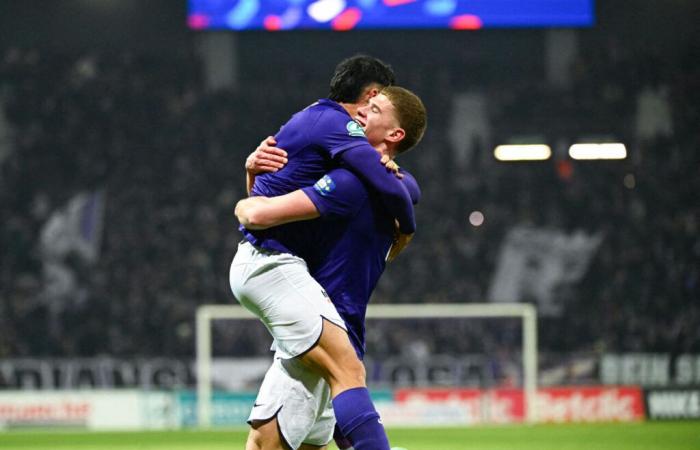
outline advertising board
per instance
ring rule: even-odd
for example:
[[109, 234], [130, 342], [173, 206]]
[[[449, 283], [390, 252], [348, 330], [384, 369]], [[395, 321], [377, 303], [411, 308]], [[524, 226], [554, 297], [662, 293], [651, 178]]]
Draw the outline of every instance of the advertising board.
[[[393, 398], [376, 397], [376, 403], [386, 425], [463, 425], [489, 423], [519, 423], [525, 421], [525, 405], [523, 392], [516, 389], [493, 389], [489, 390], [469, 389], [401, 389], [394, 392]], [[644, 406], [641, 389], [634, 387], [559, 387], [539, 389], [537, 396], [537, 409], [538, 421], [550, 423], [593, 422], [632, 422], [644, 419]]]
[[700, 389], [684, 389], [651, 389], [645, 391], [645, 400], [647, 416], [650, 420], [700, 420]]
[[57, 427], [84, 428], [94, 430], [124, 430], [173, 428], [178, 425], [178, 419], [172, 394], [154, 392], [146, 393], [135, 391], [8, 391], [0, 393], [0, 428]]

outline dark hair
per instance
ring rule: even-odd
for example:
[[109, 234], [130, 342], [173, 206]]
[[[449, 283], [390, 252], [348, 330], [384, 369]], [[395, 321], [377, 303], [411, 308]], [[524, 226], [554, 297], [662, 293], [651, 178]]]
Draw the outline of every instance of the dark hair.
[[367, 55], [359, 54], [342, 61], [337, 65], [330, 83], [330, 91], [329, 98], [337, 102], [352, 103], [359, 101], [364, 89], [373, 83], [377, 83], [381, 87], [392, 86], [395, 82], [395, 76], [391, 67], [379, 59]]
[[427, 124], [427, 115], [426, 110], [420, 98], [410, 91], [404, 88], [396, 86], [390, 86], [383, 89], [380, 93], [385, 95], [393, 105], [400, 127], [404, 129], [405, 133], [404, 139], [400, 141], [397, 147], [397, 152], [400, 154], [412, 148], [419, 143], [424, 134]]

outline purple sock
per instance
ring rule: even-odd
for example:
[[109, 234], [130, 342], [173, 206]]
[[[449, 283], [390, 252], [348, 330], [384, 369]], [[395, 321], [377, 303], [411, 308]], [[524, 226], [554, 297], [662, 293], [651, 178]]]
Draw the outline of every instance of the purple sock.
[[338, 427], [344, 436], [351, 440], [354, 450], [391, 450], [384, 428], [379, 419], [379, 415], [376, 411], [370, 397], [369, 392], [366, 388], [354, 388], [343, 392], [335, 397], [332, 401]]

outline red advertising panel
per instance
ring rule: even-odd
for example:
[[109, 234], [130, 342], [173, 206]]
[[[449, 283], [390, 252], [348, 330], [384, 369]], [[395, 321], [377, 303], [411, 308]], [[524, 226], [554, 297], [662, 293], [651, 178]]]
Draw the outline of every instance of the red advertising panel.
[[385, 424], [417, 425], [457, 425], [481, 423], [483, 419], [482, 402], [482, 391], [475, 389], [400, 389], [395, 391], [392, 401], [377, 404]]
[[548, 388], [540, 389], [538, 393], [537, 406], [538, 420], [542, 422], [590, 422], [613, 421], [626, 422], [644, 420], [644, 407], [642, 393], [639, 387], [563, 387], [561, 388]]
[[[490, 390], [468, 389], [402, 389], [394, 392], [394, 408], [387, 408], [390, 418], [389, 422], [397, 423], [426, 421], [450, 424], [501, 423], [512, 423], [523, 422], [526, 416], [524, 395], [520, 389], [494, 389]], [[623, 422], [638, 421], [644, 419], [644, 406], [642, 392], [638, 387], [563, 387], [559, 388], [541, 388], [536, 396], [538, 421], [555, 423], [568, 422], [601, 422], [618, 421]], [[411, 411], [410, 417], [403, 416]]]
[[40, 426], [58, 426], [81, 427], [86, 426], [91, 413], [91, 403], [83, 401], [73, 401], [69, 399], [57, 401], [38, 400], [25, 403], [0, 400], [0, 423], [3, 427]]

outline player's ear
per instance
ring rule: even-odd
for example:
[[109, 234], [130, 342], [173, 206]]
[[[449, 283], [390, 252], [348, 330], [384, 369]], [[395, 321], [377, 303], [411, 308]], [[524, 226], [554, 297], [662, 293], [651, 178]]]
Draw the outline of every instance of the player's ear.
[[368, 102], [370, 99], [375, 97], [380, 93], [381, 89], [378, 85], [374, 84], [370, 84], [365, 91], [365, 98]]
[[405, 135], [406, 134], [404, 129], [399, 127], [390, 130], [387, 137], [387, 140], [391, 142], [395, 143], [399, 142], [404, 139]]

